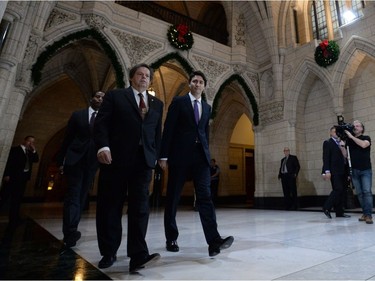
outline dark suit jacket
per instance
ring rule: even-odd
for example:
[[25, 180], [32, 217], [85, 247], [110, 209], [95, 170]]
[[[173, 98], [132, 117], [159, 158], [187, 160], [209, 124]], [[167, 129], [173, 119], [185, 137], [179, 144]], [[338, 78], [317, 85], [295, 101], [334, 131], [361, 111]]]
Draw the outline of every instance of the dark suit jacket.
[[[289, 174], [295, 174], [297, 178], [300, 169], [300, 165], [298, 159], [295, 155], [289, 155], [288, 159], [286, 163], [287, 170]], [[279, 170], [279, 177], [281, 177], [281, 171], [283, 162], [285, 158], [285, 157], [281, 159], [281, 162]]]
[[147, 93], [148, 97], [148, 111], [143, 122], [139, 111], [132, 88], [131, 87], [124, 89], [118, 89], [108, 92], [105, 96], [103, 102], [95, 120], [94, 129], [94, 138], [97, 149], [104, 147], [109, 147], [111, 151], [113, 166], [124, 167], [133, 165], [140, 139], [142, 139], [142, 142], [147, 165], [151, 168], [155, 167], [160, 146], [162, 118], [163, 112], [163, 103], [155, 97]]
[[[25, 153], [20, 144], [11, 148], [6, 165], [4, 172], [3, 177], [9, 176], [10, 177], [10, 181], [15, 178], [19, 178], [23, 175], [26, 162], [27, 158]], [[32, 163], [35, 163], [39, 161], [39, 157], [37, 152], [33, 153], [31, 152], [27, 152], [28, 154], [30, 164], [30, 168], [26, 176], [28, 180], [30, 179], [32, 170]]]
[[161, 150], [159, 158], [168, 158], [168, 165], [178, 165], [180, 166], [186, 164], [193, 154], [196, 139], [198, 138], [201, 143], [209, 166], [210, 162], [209, 141], [209, 120], [211, 112], [211, 108], [202, 98], [202, 114], [198, 126], [195, 121], [193, 108], [189, 94], [183, 96], [175, 97], [169, 107], [167, 117], [164, 124], [164, 129], [163, 133]]
[[68, 122], [64, 140], [60, 149], [59, 153], [57, 157], [57, 162], [59, 166], [64, 165], [71, 166], [76, 164], [85, 157], [85, 160], [90, 164], [90, 168], [95, 169], [98, 165], [96, 154], [96, 149], [92, 134], [89, 127], [89, 108], [73, 112]]
[[329, 170], [331, 174], [341, 175], [345, 174], [347, 170], [346, 169], [345, 159], [340, 149], [336, 143], [331, 137], [329, 140], [324, 141], [323, 146], [323, 161], [322, 174], [326, 172], [325, 171]]

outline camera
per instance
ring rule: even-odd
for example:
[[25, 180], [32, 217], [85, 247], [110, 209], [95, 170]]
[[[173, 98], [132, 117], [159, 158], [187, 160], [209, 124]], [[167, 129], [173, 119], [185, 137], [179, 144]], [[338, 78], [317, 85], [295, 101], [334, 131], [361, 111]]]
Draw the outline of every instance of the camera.
[[344, 117], [341, 115], [339, 115], [338, 117], [337, 115], [338, 125], [335, 125], [336, 131], [336, 135], [342, 140], [346, 140], [347, 138], [347, 134], [346, 136], [345, 130], [349, 132], [353, 135], [354, 135], [353, 129], [354, 131], [354, 127], [352, 124], [344, 122]]

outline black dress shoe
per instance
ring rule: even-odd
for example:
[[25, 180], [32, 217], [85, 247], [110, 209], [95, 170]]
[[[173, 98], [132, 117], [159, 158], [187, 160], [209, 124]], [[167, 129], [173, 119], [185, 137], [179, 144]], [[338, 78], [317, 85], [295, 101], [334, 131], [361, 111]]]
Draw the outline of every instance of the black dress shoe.
[[345, 214], [339, 214], [341, 215], [336, 215], [336, 217], [350, 218], [352, 216]]
[[177, 252], [179, 251], [179, 247], [176, 240], [171, 240], [173, 241], [167, 241], [166, 243], [166, 247], [167, 251], [173, 252]]
[[323, 209], [324, 214], [328, 217], [326, 218], [332, 219], [331, 215], [329, 210], [325, 209]]
[[130, 261], [129, 268], [129, 272], [131, 273], [136, 272], [136, 271], [152, 264], [157, 261], [160, 257], [160, 254], [156, 253], [149, 255], [142, 259], [131, 259]]
[[68, 235], [69, 236], [64, 237], [63, 242], [64, 240], [64, 245], [66, 248], [70, 248], [75, 246], [77, 242], [81, 237], [81, 232], [79, 231], [75, 231]]
[[99, 260], [98, 267], [102, 269], [103, 268], [107, 268], [112, 266], [117, 259], [116, 255], [112, 255], [114, 256], [103, 256], [103, 257], [100, 261]]
[[216, 241], [209, 245], [209, 250], [208, 248], [209, 254], [210, 257], [215, 256], [219, 254], [220, 252], [220, 250], [229, 248], [232, 244], [234, 240], [233, 236], [230, 236], [224, 239], [220, 238], [216, 240]]

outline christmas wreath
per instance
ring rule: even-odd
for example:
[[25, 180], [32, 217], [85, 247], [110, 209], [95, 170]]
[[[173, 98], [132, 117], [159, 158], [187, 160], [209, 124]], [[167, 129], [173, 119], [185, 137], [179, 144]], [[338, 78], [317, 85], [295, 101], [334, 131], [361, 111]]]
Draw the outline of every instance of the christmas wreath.
[[326, 67], [332, 64], [337, 61], [340, 53], [339, 45], [334, 41], [332, 40], [324, 40], [316, 47], [314, 56], [317, 64], [323, 67]]
[[179, 25], [174, 25], [170, 26], [170, 27], [167, 34], [170, 44], [174, 47], [181, 50], [187, 50], [191, 49], [194, 42], [192, 33], [189, 30], [188, 26], [184, 24], [177, 24]]

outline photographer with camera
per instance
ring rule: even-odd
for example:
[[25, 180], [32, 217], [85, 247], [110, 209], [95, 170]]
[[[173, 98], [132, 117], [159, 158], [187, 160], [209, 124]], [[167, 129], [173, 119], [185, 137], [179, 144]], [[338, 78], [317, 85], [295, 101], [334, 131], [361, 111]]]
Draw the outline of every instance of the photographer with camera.
[[323, 211], [326, 216], [330, 219], [332, 218], [330, 213], [333, 206], [337, 217], [349, 218], [349, 215], [344, 214], [345, 191], [347, 179], [347, 174], [346, 163], [347, 153], [344, 141], [339, 138], [336, 132], [336, 126], [332, 126], [330, 130], [330, 139], [323, 141], [323, 160], [322, 175], [324, 180], [330, 181], [332, 186], [332, 190], [330, 194], [325, 202], [323, 206]]
[[373, 224], [372, 215], [373, 202], [372, 187], [372, 170], [370, 154], [371, 146], [371, 137], [362, 134], [366, 131], [364, 125], [360, 121], [356, 120], [353, 123], [353, 131], [352, 133], [347, 130], [345, 130], [348, 139], [347, 144], [349, 150], [352, 169], [352, 176], [351, 178], [360, 204], [363, 212], [363, 214], [359, 221], [364, 221], [368, 224]]

